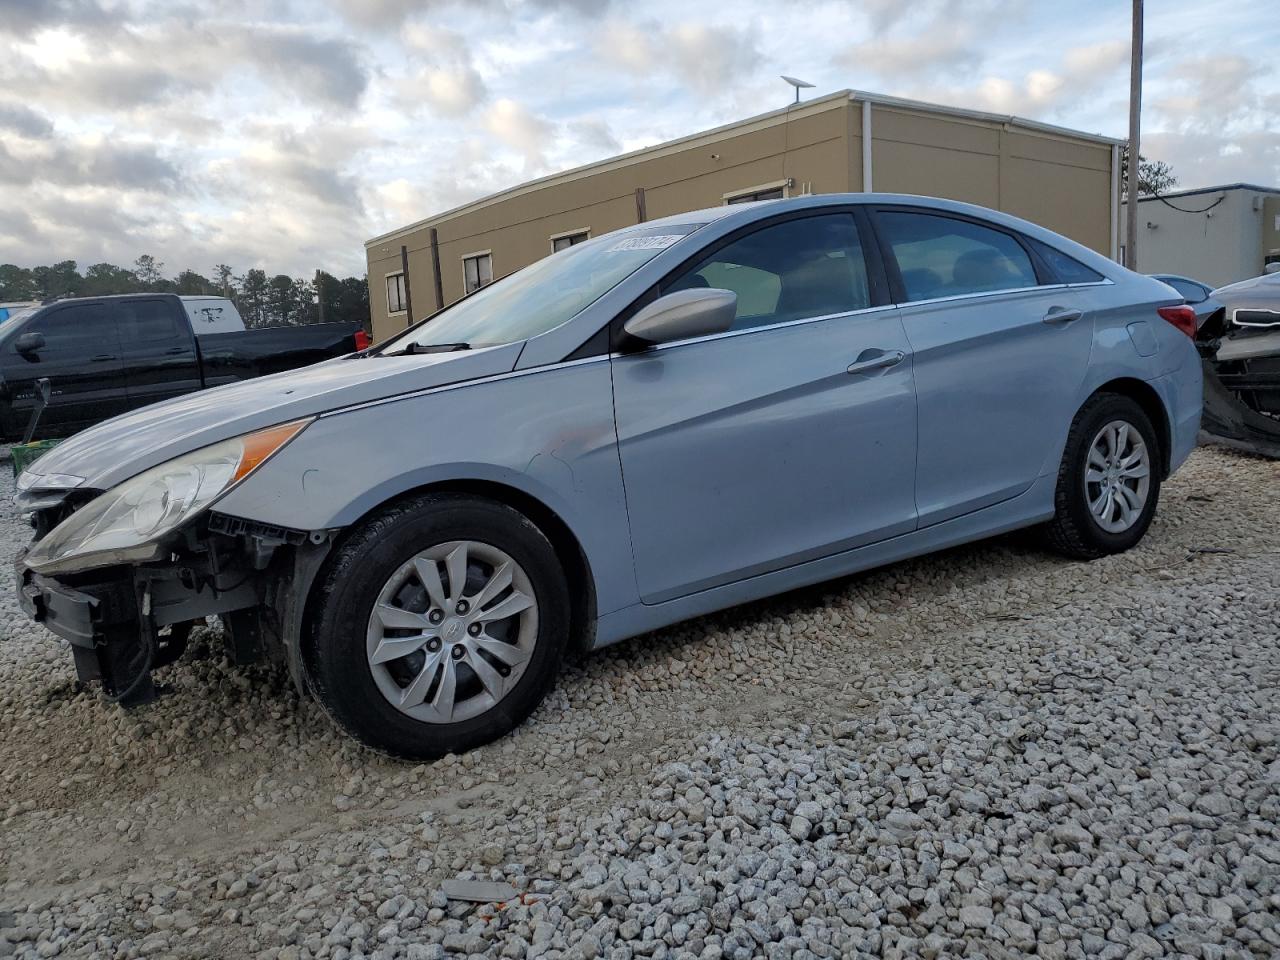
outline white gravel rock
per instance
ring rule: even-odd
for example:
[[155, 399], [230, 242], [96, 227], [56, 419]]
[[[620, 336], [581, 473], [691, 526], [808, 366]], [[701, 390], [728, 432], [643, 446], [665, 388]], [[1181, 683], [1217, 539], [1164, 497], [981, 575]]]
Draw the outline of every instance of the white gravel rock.
[[[235, 668], [222, 657], [215, 628], [197, 632], [188, 659], [156, 675], [168, 692], [145, 710], [124, 714], [78, 684], [66, 648], [21, 616], [7, 591], [0, 601], [0, 937], [0, 956], [250, 956], [278, 960], [476, 956], [519, 958], [990, 957], [1273, 957], [1280, 945], [1280, 464], [1202, 449], [1163, 491], [1157, 523], [1138, 550], [1089, 564], [1065, 563], [1016, 536], [948, 552], [668, 629], [575, 662], [533, 719], [509, 738], [468, 755], [411, 767], [368, 754], [337, 733], [274, 665]], [[453, 878], [509, 882], [521, 895], [502, 907], [449, 902], [440, 885]], [[0, 557], [5, 567], [27, 534], [7, 503], [8, 479], [0, 482]]]

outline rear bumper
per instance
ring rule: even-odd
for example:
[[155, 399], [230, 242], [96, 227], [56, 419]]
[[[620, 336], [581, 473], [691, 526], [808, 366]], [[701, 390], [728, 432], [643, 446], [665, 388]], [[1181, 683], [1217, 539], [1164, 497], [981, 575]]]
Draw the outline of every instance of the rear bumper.
[[1200, 362], [1185, 362], [1179, 369], [1148, 382], [1160, 396], [1168, 414], [1170, 435], [1169, 473], [1176, 471], [1188, 458], [1196, 446], [1204, 404], [1204, 388]]

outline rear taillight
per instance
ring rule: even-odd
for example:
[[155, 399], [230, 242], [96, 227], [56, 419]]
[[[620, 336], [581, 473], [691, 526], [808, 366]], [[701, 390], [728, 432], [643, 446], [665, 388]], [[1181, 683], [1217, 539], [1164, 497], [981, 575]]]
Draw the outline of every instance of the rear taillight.
[[356, 331], [354, 335], [355, 351], [362, 351], [368, 348], [371, 343], [371, 339], [368, 333], [362, 329]]
[[1197, 328], [1197, 318], [1193, 308], [1186, 305], [1158, 307], [1156, 312], [1165, 320], [1192, 339], [1196, 338]]

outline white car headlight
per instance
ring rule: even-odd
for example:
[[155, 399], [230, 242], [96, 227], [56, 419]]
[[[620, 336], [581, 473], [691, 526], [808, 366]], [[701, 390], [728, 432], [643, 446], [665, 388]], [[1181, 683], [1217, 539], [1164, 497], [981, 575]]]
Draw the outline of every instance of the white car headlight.
[[191, 519], [250, 474], [300, 432], [311, 420], [301, 420], [220, 442], [159, 465], [107, 491], [62, 522], [32, 547], [25, 561], [30, 568], [43, 573], [77, 571], [120, 563], [153, 559], [157, 550], [157, 541]]
[[24, 469], [16, 480], [16, 488], [19, 493], [34, 488], [56, 490], [65, 490], [72, 489], [83, 483], [85, 478], [73, 475], [59, 474], [36, 474]]

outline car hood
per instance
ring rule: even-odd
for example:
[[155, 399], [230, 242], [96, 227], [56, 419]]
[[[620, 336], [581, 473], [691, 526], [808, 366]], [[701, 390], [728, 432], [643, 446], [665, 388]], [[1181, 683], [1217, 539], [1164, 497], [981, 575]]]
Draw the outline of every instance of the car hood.
[[37, 475], [24, 492], [30, 497], [42, 489], [38, 476], [58, 475], [84, 478], [78, 488], [105, 490], [151, 467], [213, 443], [259, 429], [371, 401], [512, 371], [523, 345], [516, 343], [470, 351], [400, 356], [343, 357], [304, 368], [202, 391], [140, 409], [87, 429], [55, 447], [33, 464], [28, 473]]
[[1227, 285], [1212, 291], [1212, 296], [1232, 306], [1280, 304], [1280, 274], [1267, 274]]

